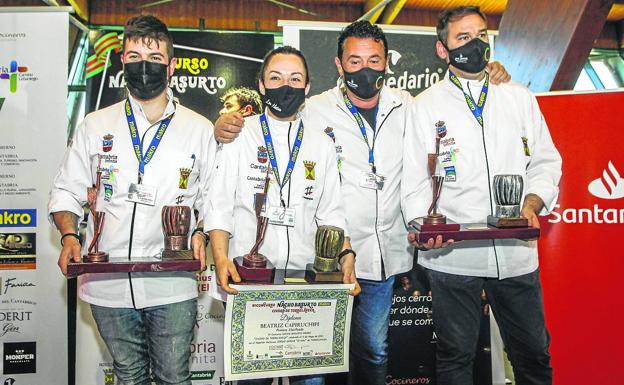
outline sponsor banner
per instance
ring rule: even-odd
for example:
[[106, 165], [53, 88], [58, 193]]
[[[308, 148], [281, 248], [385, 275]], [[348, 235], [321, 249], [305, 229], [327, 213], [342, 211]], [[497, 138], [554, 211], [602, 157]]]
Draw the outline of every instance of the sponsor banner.
[[50, 11], [50, 7], [45, 7], [45, 12], [12, 13], [0, 11], [0, 123], [2, 138], [0, 142], [0, 250], [0, 351], [2, 357], [0, 364], [0, 384], [67, 384], [67, 342], [66, 281], [58, 269], [57, 260], [59, 252], [58, 233], [45, 217], [51, 181], [56, 173], [66, 146], [67, 120], [66, 114], [68, 59], [68, 13], [61, 10]]
[[[380, 25], [385, 32], [388, 43], [388, 69], [386, 75], [386, 85], [408, 91], [414, 96], [441, 79], [446, 72], [446, 64], [435, 55], [435, 46], [436, 38], [434, 29], [400, 26]], [[299, 24], [295, 21], [280, 21], [279, 25], [283, 26], [284, 34], [284, 44], [298, 47], [306, 57], [312, 80], [311, 90], [308, 97], [322, 92], [335, 86], [339, 76], [334, 63], [334, 59], [337, 54], [337, 43], [340, 32], [349, 23], [329, 23], [319, 22]], [[490, 35], [490, 41], [493, 47], [494, 35]]]
[[[175, 73], [168, 84], [181, 104], [203, 115], [212, 121], [216, 120], [223, 104], [220, 99], [230, 88], [243, 86], [257, 89], [257, 76], [263, 56], [274, 47], [273, 35], [267, 34], [242, 33], [190, 32], [172, 32], [174, 44], [174, 55], [177, 59]], [[87, 110], [91, 111], [111, 105], [126, 97], [125, 81], [121, 59], [122, 52], [121, 47], [113, 43], [111, 39], [121, 40], [121, 32], [109, 31], [102, 31], [93, 37], [90, 46], [90, 55], [95, 55], [99, 40], [105, 37], [111, 42], [98, 51], [103, 64], [87, 79]]]
[[28, 269], [36, 269], [36, 233], [0, 233], [0, 270], [9, 269], [9, 270]]
[[623, 319], [621, 310], [624, 306], [624, 282], [621, 277], [624, 266], [620, 241], [624, 224], [624, 154], [620, 148], [624, 138], [624, 124], [616, 116], [624, 102], [624, 91], [580, 94], [546, 94], [537, 98], [555, 143], [563, 158], [563, 171], [558, 202], [550, 216], [542, 219], [542, 236], [539, 242], [540, 265], [547, 324], [552, 338], [551, 351], [555, 385], [562, 385], [578, 382], [579, 377], [587, 385], [615, 385], [621, 383], [621, 356], [621, 342], [624, 338], [621, 325]]
[[[417, 384], [436, 384], [435, 367], [435, 353], [437, 337], [433, 329], [432, 297], [429, 283], [423, 268], [416, 264], [412, 271], [395, 276], [389, 330], [388, 374], [384, 385]], [[484, 301], [476, 358], [473, 371], [476, 384], [483, 384], [492, 383], [492, 372], [490, 360], [489, 308]], [[406, 346], [411, 348], [406, 350]]]

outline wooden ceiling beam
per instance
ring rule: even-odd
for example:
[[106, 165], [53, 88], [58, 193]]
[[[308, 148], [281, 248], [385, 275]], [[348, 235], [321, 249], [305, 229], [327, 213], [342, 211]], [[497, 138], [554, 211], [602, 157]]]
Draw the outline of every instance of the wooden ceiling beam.
[[495, 47], [495, 58], [502, 62], [515, 80], [526, 85], [535, 92], [554, 90], [569, 90], [573, 88], [596, 38], [600, 35], [614, 0], [563, 0], [553, 1], [509, 0], [501, 21]]
[[407, 1], [408, 0], [394, 0], [386, 6], [381, 19], [381, 24], [392, 24], [403, 8]]

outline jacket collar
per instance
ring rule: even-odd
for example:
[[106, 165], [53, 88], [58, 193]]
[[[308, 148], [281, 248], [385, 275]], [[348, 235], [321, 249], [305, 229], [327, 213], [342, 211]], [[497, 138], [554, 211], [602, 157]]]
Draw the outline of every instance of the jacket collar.
[[[384, 85], [381, 90], [380, 95], [379, 104], [379, 112], [386, 114], [392, 109], [402, 105], [402, 101], [388, 85]], [[332, 94], [335, 100], [336, 105], [341, 109], [351, 116], [350, 112], [345, 104], [343, 96], [342, 83], [332, 89]]]

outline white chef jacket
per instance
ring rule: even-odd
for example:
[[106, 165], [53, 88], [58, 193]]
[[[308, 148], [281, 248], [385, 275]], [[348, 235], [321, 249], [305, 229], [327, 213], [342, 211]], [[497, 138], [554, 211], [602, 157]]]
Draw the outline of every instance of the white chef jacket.
[[[125, 100], [109, 107], [88, 114], [76, 131], [71, 144], [66, 151], [61, 167], [53, 182], [48, 208], [51, 221], [53, 212], [68, 211], [82, 217], [87, 198], [87, 189], [95, 183], [99, 156], [102, 173], [101, 184], [96, 204], [97, 210], [105, 212], [105, 221], [99, 244], [100, 250], [109, 253], [110, 257], [127, 257], [135, 204], [126, 200], [130, 184], [138, 181], [138, 160], [134, 152], [125, 113]], [[161, 120], [175, 113], [151, 161], [146, 165], [142, 184], [157, 187], [156, 206], [136, 204], [132, 240], [132, 257], [155, 256], [164, 248], [164, 238], [161, 221], [161, 210], [164, 205], [186, 205], [196, 209], [203, 215], [201, 194], [205, 191], [216, 153], [216, 143], [213, 139], [213, 126], [206, 118], [174, 102], [169, 90], [169, 101]], [[142, 308], [184, 301], [197, 296], [195, 274], [188, 272], [155, 273], [112, 273], [84, 274], [79, 277], [79, 297], [88, 303], [108, 307]], [[140, 105], [130, 95], [129, 100], [133, 110], [144, 155], [160, 124], [150, 124]], [[82, 250], [84, 255], [93, 236], [93, 221], [89, 217], [86, 238]], [[181, 168], [191, 169], [186, 187], [181, 184]], [[196, 225], [192, 219], [191, 230]]]
[[[304, 131], [301, 146], [289, 181], [283, 186], [282, 197], [287, 208], [295, 209], [295, 226], [291, 227], [269, 224], [259, 252], [264, 255], [278, 268], [305, 269], [307, 263], [313, 263], [315, 256], [314, 247], [317, 225], [331, 225], [346, 229], [340, 194], [340, 185], [335, 150], [330, 139], [311, 123], [304, 119]], [[256, 221], [254, 206], [255, 193], [263, 193], [267, 169], [270, 164], [260, 123], [260, 115], [245, 118], [245, 128], [234, 143], [223, 146], [219, 156], [219, 163], [210, 184], [207, 203], [205, 207], [205, 230], [224, 230], [232, 235], [229, 245], [229, 259], [247, 254], [255, 243]], [[266, 116], [275, 150], [280, 180], [283, 181], [291, 151], [301, 119], [290, 122], [282, 122]], [[271, 168], [266, 207], [280, 206], [280, 190]]]
[[407, 92], [384, 86], [381, 92], [376, 118], [377, 126], [374, 131], [367, 121], [363, 119], [369, 141], [374, 153], [377, 173], [385, 177], [385, 185], [381, 191], [364, 188], [360, 186], [363, 173], [372, 171], [368, 159], [369, 150], [357, 123], [345, 104], [341, 89], [336, 87], [309, 99], [306, 103], [306, 118], [314, 123], [314, 127], [325, 131], [334, 141], [340, 167], [343, 202], [353, 249], [357, 252], [356, 271], [358, 278], [373, 280], [378, 280], [411, 270], [413, 262], [413, 249], [408, 245], [406, 229], [400, 208], [400, 195], [402, 167], [402, 152], [404, 133], [409, 122], [406, 120], [408, 107], [412, 102], [412, 97]]
[[[490, 84], [483, 112], [484, 126], [483, 130], [468, 107], [463, 92], [450, 81], [447, 73], [445, 78], [416, 97], [411, 113], [415, 126], [414, 130], [406, 132], [404, 154], [404, 167], [402, 204], [407, 221], [426, 215], [432, 198], [430, 178], [427, 166], [427, 154], [435, 154], [436, 124], [446, 126], [446, 135], [441, 139], [437, 169], [445, 178], [438, 204], [439, 212], [458, 223], [485, 223], [488, 215], [494, 212], [495, 203], [490, 190], [495, 175], [506, 174], [522, 175], [524, 183], [524, 195], [531, 193], [538, 195], [544, 202], [543, 215], [553, 209], [558, 195], [558, 185], [561, 174], [561, 158], [554, 144], [535, 98], [526, 87], [513, 82], [496, 85]], [[504, 278], [522, 275], [533, 271], [538, 267], [537, 242], [512, 239], [500, 240], [464, 241], [447, 248], [419, 252], [418, 263], [430, 269], [453, 274]], [[461, 80], [464, 89], [477, 100], [484, 82]], [[471, 83], [469, 93], [467, 83]]]

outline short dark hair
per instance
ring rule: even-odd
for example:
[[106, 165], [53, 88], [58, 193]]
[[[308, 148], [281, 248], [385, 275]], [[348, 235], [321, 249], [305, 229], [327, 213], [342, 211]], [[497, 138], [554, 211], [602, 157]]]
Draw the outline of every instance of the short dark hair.
[[229, 98], [233, 96], [237, 97], [240, 106], [251, 105], [253, 110], [253, 114], [260, 114], [262, 111], [262, 102], [260, 96], [257, 91], [247, 87], [233, 87], [226, 91], [226, 93], [220, 98], [221, 102], [225, 102]]
[[310, 80], [308, 65], [306, 60], [304, 56], [301, 51], [291, 46], [283, 46], [274, 49], [266, 54], [260, 69], [259, 78], [264, 84], [264, 74], [266, 67], [274, 56], [278, 54], [293, 55], [299, 57], [302, 61], [304, 65], [305, 71], [305, 85], [309, 84]]
[[438, 40], [442, 42], [446, 46], [448, 43], [448, 24], [458, 20], [469, 14], [477, 14], [487, 23], [486, 15], [482, 12], [478, 6], [463, 6], [446, 10], [441, 13], [438, 17], [438, 21], [436, 29], [437, 35]]
[[151, 15], [141, 15], [129, 19], [124, 28], [124, 51], [125, 49], [126, 41], [130, 40], [134, 42], [140, 41], [144, 44], [149, 46], [154, 41], [158, 47], [161, 41], [165, 42], [167, 50], [168, 59], [170, 62], [174, 55], [173, 40], [171, 35], [165, 23], [156, 17]]
[[381, 41], [383, 43], [385, 56], [387, 57], [388, 53], [388, 46], [386, 37], [382, 29], [376, 25], [371, 24], [368, 20], [362, 20], [351, 23], [341, 31], [338, 42], [337, 56], [341, 61], [344, 49], [344, 43], [346, 39], [350, 37], [361, 38], [372, 38], [377, 42]]

